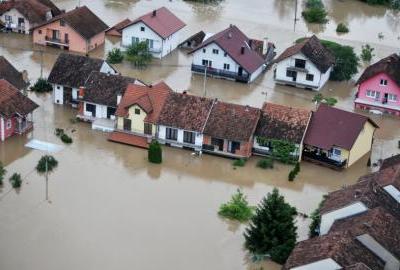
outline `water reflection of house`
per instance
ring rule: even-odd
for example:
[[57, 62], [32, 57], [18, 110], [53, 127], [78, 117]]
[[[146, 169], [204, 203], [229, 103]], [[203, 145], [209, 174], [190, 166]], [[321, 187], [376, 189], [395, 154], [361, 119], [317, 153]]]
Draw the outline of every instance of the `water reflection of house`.
[[109, 27], [86, 6], [82, 6], [62, 14], [51, 19], [50, 20], [35, 27], [33, 31], [33, 43], [41, 45], [51, 46], [82, 53], [87, 53], [105, 43], [105, 32]]
[[280, 141], [289, 143], [293, 145], [295, 149], [292, 153], [295, 160], [301, 160], [301, 156], [305, 134], [311, 118], [311, 111], [304, 109], [295, 108], [287, 106], [269, 103], [264, 103], [261, 116], [256, 130], [253, 148], [253, 152], [254, 154], [266, 156], [273, 155], [273, 141]]
[[7, 138], [14, 135], [20, 135], [30, 131], [33, 127], [33, 119], [32, 112], [39, 106], [24, 95], [16, 88], [7, 81], [3, 79], [0, 79], [0, 141], [3, 141]]
[[71, 104], [75, 106], [78, 104], [78, 92], [80, 87], [84, 85], [90, 74], [95, 71], [103, 72], [104, 73], [117, 74], [116, 70], [104, 60], [82, 56], [64, 53], [61, 53], [58, 57], [48, 77], [48, 82], [52, 84], [53, 88], [53, 93], [54, 103], [59, 104]]
[[20, 72], [3, 56], [0, 56], [0, 79], [5, 79], [15, 87], [20, 90], [23, 90], [27, 88], [29, 84], [26, 71]]
[[320, 90], [329, 79], [335, 60], [334, 56], [331, 51], [321, 44], [320, 40], [315, 35], [310, 38], [305, 39], [305, 40], [286, 49], [275, 61], [276, 65], [274, 72], [274, 78], [277, 83], [315, 90]]
[[260, 111], [258, 108], [223, 102], [216, 100], [213, 106], [204, 128], [203, 147], [204, 152], [237, 158], [247, 158], [252, 155], [253, 137], [260, 115]]
[[356, 108], [367, 110], [378, 110], [385, 113], [396, 115], [400, 115], [400, 56], [396, 54], [393, 54], [369, 66], [363, 73], [357, 82], [358, 90], [354, 103]]
[[339, 169], [346, 168], [350, 166], [370, 151], [372, 147], [374, 132], [378, 127], [372, 120], [365, 116], [331, 107], [322, 103], [313, 114], [304, 140], [303, 159], [328, 166], [332, 168]]
[[158, 137], [158, 133], [159, 133], [157, 124], [161, 111], [168, 96], [172, 91], [166, 83], [162, 82], [153, 85], [145, 86], [129, 84], [118, 106], [116, 113], [117, 120], [116, 131], [109, 135], [109, 140], [111, 141], [147, 148], [150, 141], [154, 138]]

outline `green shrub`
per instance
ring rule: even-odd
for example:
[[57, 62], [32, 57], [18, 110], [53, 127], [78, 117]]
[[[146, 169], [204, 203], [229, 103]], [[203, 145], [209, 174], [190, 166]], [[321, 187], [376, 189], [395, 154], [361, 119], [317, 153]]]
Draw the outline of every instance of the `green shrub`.
[[310, 23], [318, 23], [322, 24], [327, 22], [329, 20], [325, 17], [327, 17], [327, 13], [324, 8], [308, 8], [302, 12], [302, 15], [307, 22]]
[[343, 23], [340, 23], [337, 25], [336, 32], [341, 33], [347, 33], [349, 32], [349, 28]]
[[375, 54], [373, 54], [374, 48], [372, 47], [368, 44], [362, 46], [361, 59], [365, 62], [370, 62]]
[[16, 173], [14, 173], [9, 179], [10, 182], [13, 188], [20, 188], [22, 183], [22, 179], [20, 174]]
[[46, 156], [42, 156], [38, 163], [36, 167], [37, 172], [42, 174], [46, 172], [46, 161], [47, 163], [47, 170], [49, 173], [53, 171], [58, 165], [58, 162], [53, 156], [49, 155], [44, 155]]
[[238, 159], [233, 161], [233, 166], [236, 167], [244, 167], [246, 163], [246, 159]]
[[1, 161], [0, 162], [0, 186], [3, 185], [4, 175], [5, 177], [6, 171], [6, 170], [3, 165]]
[[257, 167], [264, 169], [266, 169], [271, 168], [271, 170], [274, 166], [274, 162], [273, 159], [269, 158], [265, 158], [260, 160], [257, 162]]
[[300, 162], [297, 162], [295, 165], [294, 170], [297, 175], [300, 171]]
[[56, 128], [55, 130], [55, 134], [57, 137], [61, 137], [64, 133], [64, 129], [60, 128]]
[[130, 45], [127, 49], [126, 52], [126, 59], [132, 63], [136, 66], [141, 67], [143, 67], [147, 65], [151, 62], [152, 58], [152, 56], [150, 52], [149, 51], [148, 44], [145, 42], [141, 42]]
[[248, 202], [247, 201], [246, 196], [244, 196], [240, 189], [237, 189], [237, 191], [232, 197], [230, 201], [221, 205], [218, 214], [223, 217], [226, 218], [243, 222], [250, 220], [253, 215], [253, 207], [249, 206]]
[[63, 133], [60, 138], [61, 138], [61, 141], [67, 144], [71, 144], [73, 141], [71, 137], [64, 133]]
[[50, 92], [52, 91], [52, 87], [50, 83], [46, 80], [48, 79], [40, 78], [39, 78], [34, 85], [30, 87], [30, 90], [41, 93]]
[[293, 170], [292, 169], [289, 173], [288, 178], [289, 181], [294, 181], [294, 180], [296, 176], [296, 172]]
[[119, 48], [115, 48], [108, 52], [107, 57], [107, 61], [112, 64], [122, 63], [124, 57], [120, 49]]
[[306, 3], [306, 7], [309, 8], [324, 8], [324, 6], [321, 0], [307, 0]]
[[160, 144], [155, 140], [154, 140], [150, 143], [148, 151], [148, 161], [152, 163], [159, 164], [163, 163], [162, 162], [162, 149]]
[[309, 226], [309, 237], [311, 238], [319, 235], [320, 228], [321, 218], [320, 210], [323, 204], [327, 197], [327, 195], [324, 195], [321, 201], [316, 209], [310, 214], [311, 222]]

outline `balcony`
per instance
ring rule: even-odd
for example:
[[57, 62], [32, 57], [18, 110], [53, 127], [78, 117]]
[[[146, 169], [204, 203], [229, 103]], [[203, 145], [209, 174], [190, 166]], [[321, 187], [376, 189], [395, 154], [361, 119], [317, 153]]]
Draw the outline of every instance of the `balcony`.
[[287, 70], [295, 71], [298, 72], [309, 73], [309, 69], [308, 71], [307, 66], [302, 67], [293, 65], [289, 65], [291, 66], [287, 67]]
[[65, 39], [63, 40], [59, 38], [49, 37], [50, 36], [45, 36], [45, 39], [47, 43], [52, 44], [67, 46], [69, 45], [69, 39]]
[[33, 122], [25, 120], [17, 124], [17, 126], [15, 130], [15, 133], [20, 135], [28, 132], [33, 129]]
[[320, 155], [315, 152], [309, 151], [303, 151], [303, 160], [318, 164], [324, 166], [328, 167], [335, 170], [341, 170], [345, 168], [347, 164], [347, 160], [339, 161], [334, 160], [324, 155]]
[[246, 82], [246, 83], [250, 80], [250, 76], [248, 74], [244, 75], [238, 75], [238, 73], [234, 72], [216, 69], [211, 67], [207, 67], [202, 65], [196, 65], [192, 64], [192, 68], [190, 69], [194, 72], [203, 73], [205, 73], [205, 69], [207, 68], [207, 75], [215, 76], [225, 78], [232, 79], [239, 82]]

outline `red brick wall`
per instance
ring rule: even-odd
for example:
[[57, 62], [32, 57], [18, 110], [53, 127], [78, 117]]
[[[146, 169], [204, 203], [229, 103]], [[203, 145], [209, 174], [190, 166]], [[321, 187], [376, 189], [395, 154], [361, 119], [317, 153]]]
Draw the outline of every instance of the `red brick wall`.
[[4, 128], [5, 139], [13, 135], [16, 127], [16, 118], [14, 117], [12, 118], [11, 119], [11, 128], [7, 129], [7, 123], [8, 119], [5, 118], [4, 121]]
[[[236, 151], [236, 155], [238, 155], [244, 157], [250, 157], [252, 154], [252, 148], [253, 144], [251, 140], [250, 142], [241, 142], [240, 145], [240, 149]], [[203, 138], [203, 144], [211, 145], [211, 137], [209, 136], [204, 135]], [[224, 147], [222, 148], [225, 150], [223, 151], [228, 153], [228, 142], [227, 140], [224, 140]]]

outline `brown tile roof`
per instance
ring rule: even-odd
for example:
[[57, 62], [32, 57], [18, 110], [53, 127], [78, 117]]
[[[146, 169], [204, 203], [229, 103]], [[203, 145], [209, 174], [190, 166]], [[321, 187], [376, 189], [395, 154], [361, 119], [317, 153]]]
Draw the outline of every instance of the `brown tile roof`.
[[132, 21], [131, 20], [127, 18], [113, 26], [109, 28], [106, 32], [107, 36], [108, 35], [122, 36], [122, 30], [125, 26], [129, 25]]
[[88, 40], [89, 39], [102, 32], [106, 31], [109, 27], [96, 15], [86, 6], [82, 6], [67, 12], [55, 17], [48, 21], [38, 25], [34, 28], [40, 27], [46, 25], [55, 21], [63, 20], [72, 28], [84, 38]]
[[386, 168], [400, 165], [400, 154], [399, 154], [392, 156], [383, 160], [382, 164], [380, 168], [380, 170], [386, 169]]
[[208, 119], [203, 133], [212, 137], [236, 141], [249, 141], [254, 132], [260, 117], [260, 109], [252, 107], [218, 101], [216, 101], [213, 106], [210, 115]]
[[275, 62], [279, 62], [283, 60], [296, 54], [301, 53], [311, 61], [321, 72], [325, 73], [335, 62], [335, 58], [331, 51], [323, 45], [317, 37], [314, 35], [310, 38], [308, 38], [303, 41], [288, 48], [277, 58]]
[[114, 75], [100, 72], [96, 71], [93, 71], [88, 78], [85, 83], [84, 95], [82, 100], [87, 102], [104, 105], [112, 107], [117, 107], [117, 98], [118, 94], [123, 95], [129, 84], [134, 84], [136, 81], [136, 79], [119, 75]]
[[146, 111], [147, 115], [144, 121], [150, 123], [157, 123], [160, 113], [168, 96], [172, 91], [170, 87], [164, 82], [161, 82], [151, 86], [144, 86], [132, 84], [128, 85], [126, 90], [117, 109], [116, 114], [118, 116], [124, 117], [127, 116], [129, 107], [136, 104]]
[[335, 146], [348, 150], [350, 150], [358, 137], [365, 124], [368, 120], [373, 126], [378, 127], [372, 120], [365, 116], [358, 114], [346, 111], [323, 104], [320, 104], [316, 112], [313, 113], [304, 141], [305, 144], [323, 149], [328, 150]]
[[[186, 24], [177, 17], [170, 11], [165, 7], [161, 7], [161, 8], [143, 15], [124, 27], [125, 28], [138, 22], [142, 22], [152, 29], [156, 33], [164, 39], [168, 37], [184, 27]], [[153, 16], [153, 14], [155, 11], [157, 15]]]
[[11, 83], [12, 85], [21, 90], [22, 89], [26, 87], [27, 87], [28, 83], [24, 81], [22, 73], [19, 72], [4, 56], [0, 56], [0, 79], [4, 79]]
[[360, 84], [365, 81], [374, 76], [380, 73], [384, 73], [397, 83], [398, 86], [400, 86], [400, 56], [396, 54], [393, 54], [371, 65], [366, 69], [358, 80], [356, 84]]
[[3, 79], [0, 79], [0, 115], [8, 118], [17, 114], [22, 115], [26, 115], [30, 113], [38, 107], [38, 105], [30, 99], [22, 94], [21, 92], [7, 81]]
[[58, 57], [49, 75], [48, 80], [50, 83], [57, 84], [69, 87], [78, 88], [84, 85], [91, 72], [96, 71], [100, 71], [102, 66], [105, 61], [101, 59], [87, 57], [87, 56], [76, 55], [67, 53], [61, 53]]
[[164, 105], [159, 117], [158, 124], [166, 126], [173, 127], [190, 131], [202, 132], [203, 130], [214, 101], [208, 98], [191, 95], [183, 93], [176, 93], [172, 92], [168, 97]]
[[149, 148], [149, 144], [146, 137], [139, 136], [131, 134], [129, 134], [121, 132], [113, 132], [108, 136], [108, 140], [111, 141], [124, 144], [136, 146], [142, 148], [148, 149]]
[[273, 139], [284, 140], [300, 144], [302, 141], [306, 131], [311, 115], [311, 111], [304, 109], [295, 108], [271, 103], [264, 103], [261, 115], [255, 134], [257, 136]]
[[[190, 54], [212, 43], [216, 43], [220, 47], [236, 62], [248, 72], [252, 73], [255, 71], [265, 63], [264, 59], [261, 57], [255, 47], [257, 47], [257, 44], [255, 44], [250, 47], [250, 40], [240, 29], [233, 25], [224, 30], [214, 35], [207, 39], [201, 44], [190, 52]], [[242, 47], [244, 47], [244, 54], [241, 53]]]
[[50, 8], [52, 12], [53, 17], [54, 16], [57, 16], [61, 14], [63, 12], [50, 0], [36, 0], [38, 1], [42, 4]]
[[356, 264], [349, 266], [344, 267], [343, 269], [346, 270], [373, 270], [367, 266], [363, 263], [356, 263]]
[[181, 46], [185, 44], [185, 43], [190, 42], [196, 44], [196, 46], [202, 43], [203, 42], [206, 35], [204, 31], [199, 31], [188, 38], [178, 45]]

